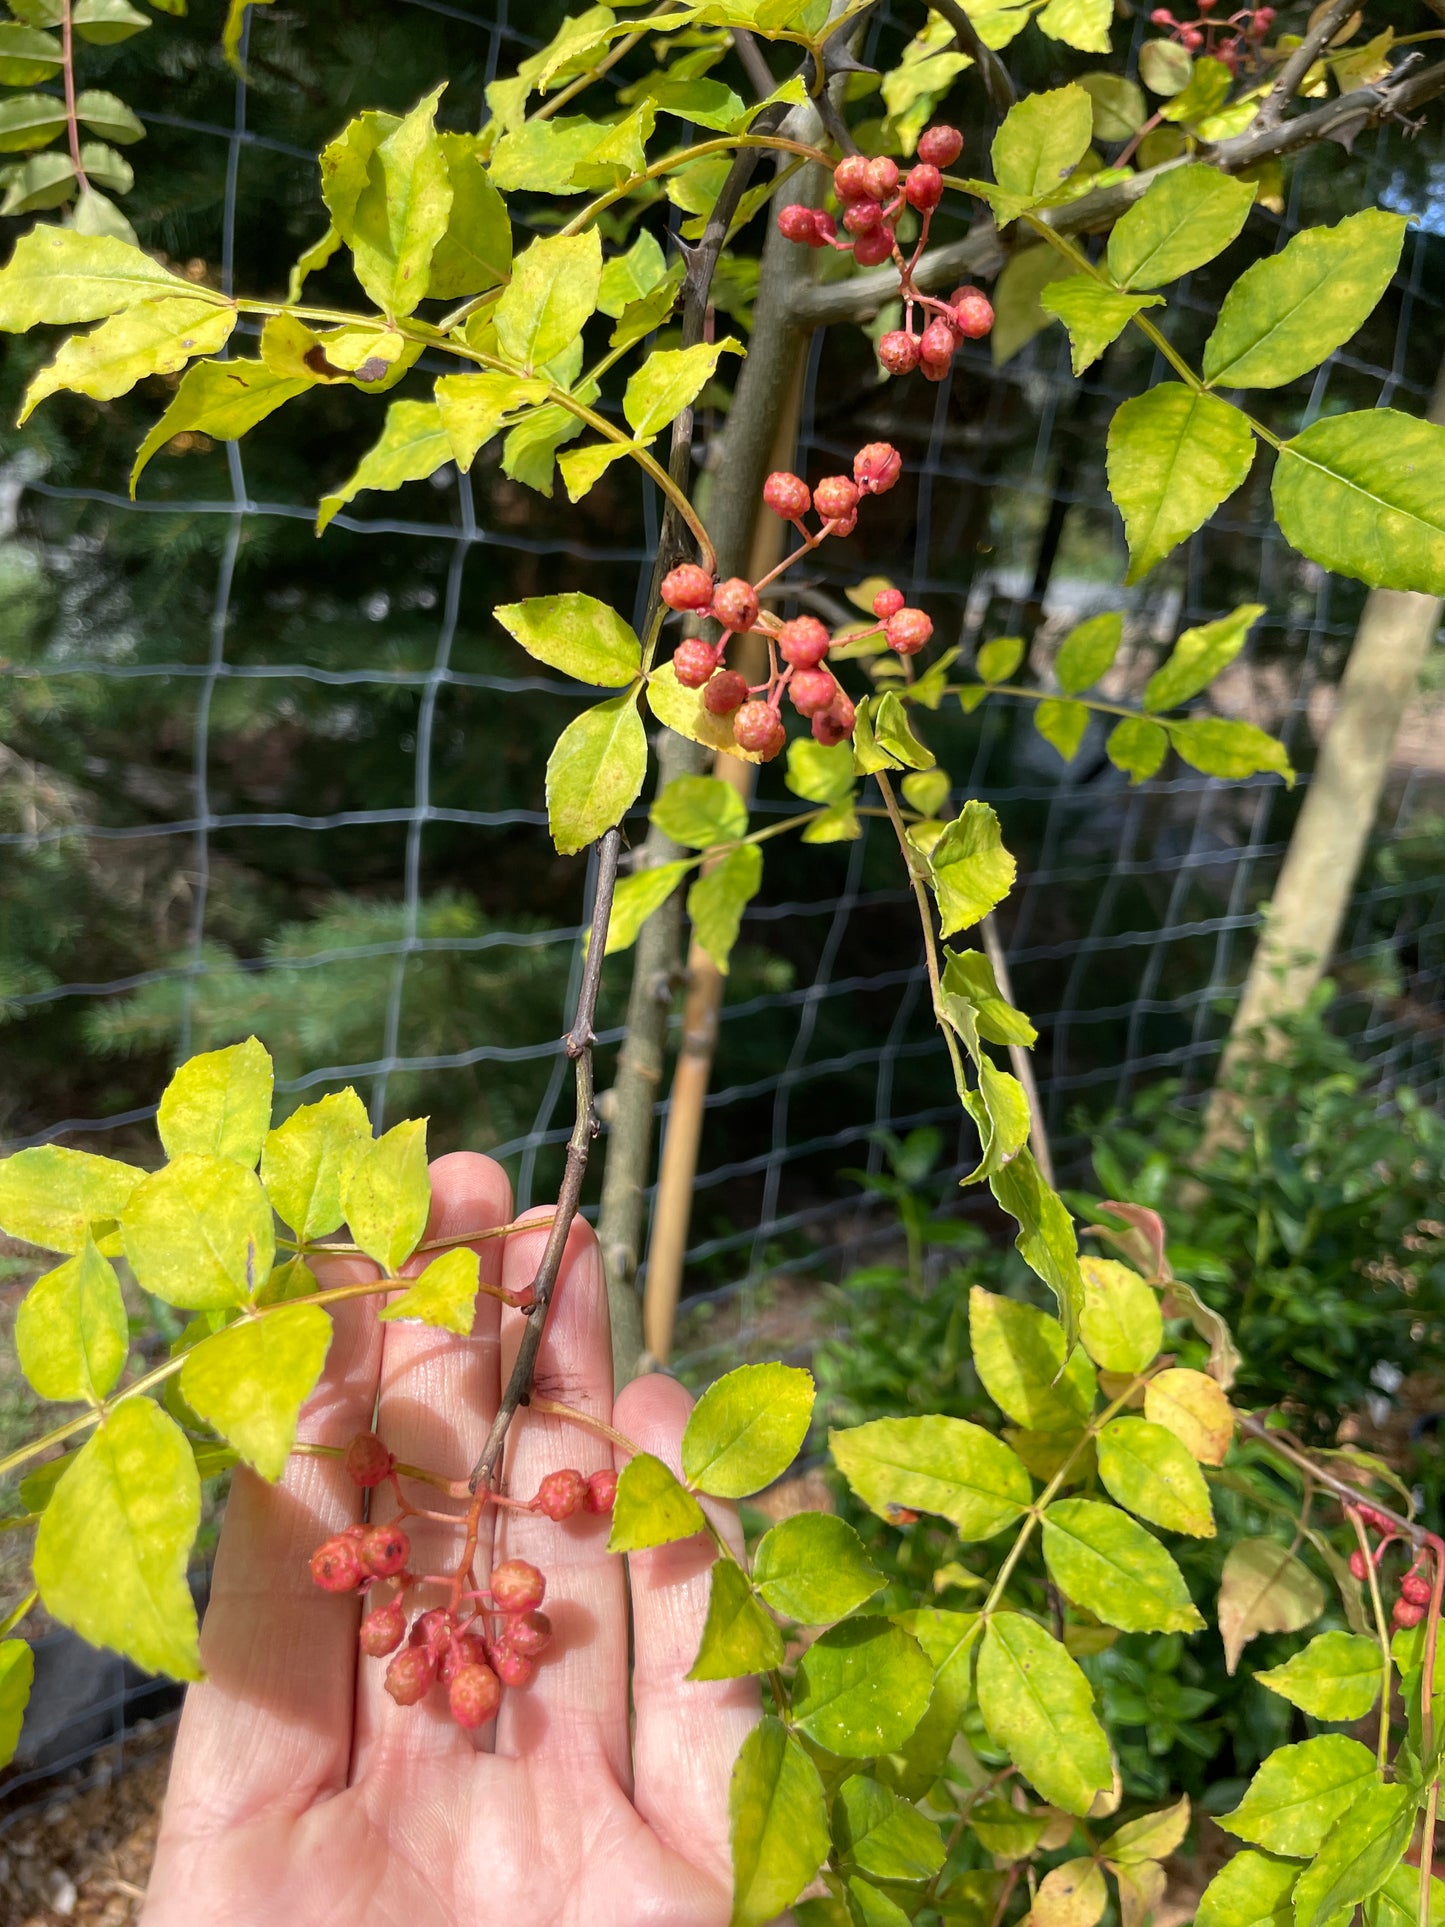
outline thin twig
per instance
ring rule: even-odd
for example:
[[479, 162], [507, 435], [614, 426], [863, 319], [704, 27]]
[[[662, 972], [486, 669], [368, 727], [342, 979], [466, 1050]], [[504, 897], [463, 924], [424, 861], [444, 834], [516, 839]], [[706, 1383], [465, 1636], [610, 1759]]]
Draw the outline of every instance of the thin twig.
[[761, 100], [774, 92], [777, 84], [752, 34], [745, 29], [734, 27], [730, 30], [734, 48], [751, 84]]
[[62, 0], [61, 28], [63, 87], [69, 149], [76, 180], [81, 192], [88, 191], [89, 184], [81, 159], [81, 145], [76, 100], [72, 11], [71, 0]]
[[[1050, 1189], [1056, 1188], [1054, 1168], [1040, 1094], [1028, 1046], [1012, 1042], [1007, 1048], [1013, 1074], [1023, 1090], [1031, 1119], [1030, 1145], [1040, 1172]], [[1007, 960], [994, 917], [991, 913], [981, 920], [980, 930], [985, 950], [1003, 1001], [1013, 1005], [1014, 998]]]
[[1278, 125], [1286, 108], [1313, 65], [1357, 5], [1357, 0], [1332, 0], [1317, 22], [1287, 59], [1259, 110], [1253, 125], [1260, 129], [1271, 129]]
[[971, 58], [978, 68], [991, 105], [999, 116], [1004, 116], [1015, 103], [1017, 96], [1011, 78], [997, 53], [985, 45], [969, 17], [956, 0], [929, 0], [931, 10], [940, 15], [954, 30], [955, 40], [960, 50]]
[[572, 1026], [565, 1040], [565, 1050], [575, 1065], [576, 1111], [561, 1188], [543, 1256], [532, 1281], [532, 1301], [516, 1359], [486, 1441], [469, 1481], [472, 1491], [492, 1481], [513, 1417], [530, 1393], [539, 1351], [568, 1236], [578, 1209], [592, 1140], [598, 1129], [594, 1103], [594, 1070], [595, 1016], [621, 845], [621, 829], [614, 825], [600, 839], [589, 945]]

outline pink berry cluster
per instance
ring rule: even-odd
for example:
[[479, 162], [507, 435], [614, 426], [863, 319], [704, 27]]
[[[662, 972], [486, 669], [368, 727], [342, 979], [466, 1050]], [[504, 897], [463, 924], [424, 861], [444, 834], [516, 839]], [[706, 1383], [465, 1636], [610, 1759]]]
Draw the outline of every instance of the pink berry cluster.
[[[389, 1582], [396, 1591], [384, 1604], [371, 1604], [359, 1627], [359, 1647], [368, 1657], [389, 1659], [383, 1685], [393, 1700], [403, 1706], [421, 1703], [438, 1683], [445, 1688], [450, 1715], [462, 1728], [477, 1729], [496, 1715], [504, 1688], [525, 1688], [552, 1636], [551, 1622], [541, 1608], [547, 1586], [544, 1574], [528, 1561], [512, 1558], [493, 1567], [486, 1587], [479, 1586], [473, 1562], [474, 1531], [457, 1571], [441, 1576], [410, 1571], [411, 1541], [399, 1519], [385, 1525], [353, 1525], [325, 1540], [310, 1557], [311, 1578], [326, 1592], [370, 1594], [379, 1583]], [[532, 1500], [506, 1504], [559, 1521], [582, 1512], [605, 1515], [613, 1509], [618, 1477], [610, 1467], [587, 1476], [568, 1467], [545, 1476]], [[403, 1517], [420, 1514], [404, 1497], [395, 1458], [376, 1433], [360, 1432], [343, 1455], [346, 1472], [362, 1490], [390, 1484]], [[449, 1590], [449, 1603], [409, 1615], [408, 1596], [428, 1585], [441, 1585]]]
[[1156, 7], [1150, 15], [1151, 24], [1166, 29], [1191, 53], [1204, 53], [1219, 60], [1233, 72], [1237, 71], [1244, 54], [1254, 54], [1273, 26], [1277, 10], [1269, 6], [1247, 7], [1227, 17], [1212, 18], [1218, 0], [1195, 0], [1197, 15], [1193, 21], [1182, 20], [1168, 7]]
[[[761, 606], [760, 594], [800, 557], [831, 537], [851, 534], [862, 498], [890, 490], [901, 474], [901, 456], [889, 443], [872, 443], [856, 452], [852, 474], [824, 477], [811, 489], [802, 478], [781, 470], [768, 475], [761, 495], [766, 506], [798, 528], [804, 544], [756, 584], [737, 577], [718, 582], [698, 564], [683, 564], [668, 573], [661, 586], [662, 599], [671, 609], [697, 617], [710, 616], [724, 631], [719, 641], [685, 638], [673, 653], [674, 674], [682, 686], [703, 691], [703, 703], [714, 716], [732, 716], [734, 738], [741, 747], [769, 761], [783, 748], [786, 734], [780, 708], [785, 694], [799, 714], [810, 721], [813, 738], [829, 748], [851, 736], [856, 718], [855, 706], [825, 663], [837, 639], [818, 618], [806, 614], [784, 621]], [[883, 633], [890, 648], [905, 656], [916, 654], [932, 636], [932, 621], [922, 610], [905, 607], [902, 592], [888, 588], [873, 599], [874, 628], [848, 635]], [[722, 665], [731, 635], [752, 632], [768, 638], [769, 674], [763, 683], [750, 687], [743, 675]], [[811, 510], [819, 519], [818, 529], [811, 529], [804, 519]]]
[[[1396, 1628], [1408, 1629], [1419, 1625], [1426, 1616], [1433, 1593], [1428, 1551], [1421, 1547], [1416, 1549], [1411, 1567], [1401, 1578], [1392, 1609], [1392, 1620]], [[1368, 1563], [1365, 1553], [1358, 1548], [1350, 1554], [1349, 1565], [1352, 1575], [1362, 1583], [1368, 1578], [1371, 1561], [1378, 1571], [1388, 1547], [1403, 1537], [1389, 1517], [1367, 1506], [1349, 1508], [1367, 1534], [1373, 1532], [1381, 1535], [1373, 1548]]]
[[[920, 370], [929, 381], [945, 380], [960, 341], [987, 336], [994, 323], [994, 309], [982, 291], [969, 285], [956, 288], [947, 302], [922, 294], [913, 278], [927, 241], [930, 221], [944, 190], [943, 170], [957, 159], [965, 143], [958, 129], [936, 124], [919, 138], [917, 163], [903, 175], [890, 157], [847, 156], [834, 168], [833, 181], [845, 234], [840, 237], [834, 217], [824, 209], [795, 204], [783, 208], [777, 222], [784, 237], [803, 245], [852, 252], [858, 266], [872, 267], [893, 258], [898, 268], [906, 325], [885, 334], [877, 345], [881, 364], [894, 375]], [[911, 256], [906, 259], [896, 240], [896, 220], [906, 205], [921, 214], [920, 233]]]

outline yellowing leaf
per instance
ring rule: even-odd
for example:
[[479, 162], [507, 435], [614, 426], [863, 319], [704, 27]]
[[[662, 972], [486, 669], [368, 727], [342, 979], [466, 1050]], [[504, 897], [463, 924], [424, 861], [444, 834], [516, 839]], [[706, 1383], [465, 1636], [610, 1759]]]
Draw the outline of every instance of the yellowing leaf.
[[979, 1425], [941, 1414], [907, 1419], [883, 1419], [830, 1434], [831, 1455], [856, 1495], [878, 1515], [888, 1521], [904, 1509], [925, 1511], [950, 1519], [963, 1540], [984, 1540], [1018, 1520], [1031, 1501], [1031, 1485], [1023, 1466], [1010, 1448]]
[[798, 1452], [809, 1427], [814, 1401], [813, 1377], [805, 1370], [777, 1363], [741, 1366], [710, 1385], [691, 1413], [682, 1440], [682, 1466], [689, 1484], [717, 1497], [736, 1498], [752, 1494], [782, 1475]]
[[1245, 481], [1254, 458], [1254, 436], [1243, 413], [1215, 396], [1198, 393], [1181, 383], [1164, 382], [1121, 404], [1110, 425], [1107, 441], [1108, 489], [1124, 520], [1130, 560], [1126, 583], [1136, 582], [1202, 524]]
[[355, 1244], [381, 1267], [384, 1275], [395, 1275], [423, 1237], [430, 1209], [431, 1196], [426, 1147], [426, 1119], [399, 1122], [368, 1148], [354, 1167], [344, 1191], [345, 1214]]
[[771, 1608], [804, 1625], [820, 1625], [842, 1618], [883, 1588], [884, 1576], [873, 1567], [856, 1532], [844, 1521], [828, 1513], [806, 1512], [791, 1515], [770, 1528], [758, 1545], [752, 1575], [757, 1592]]
[[[155, 262], [135, 246], [109, 236], [80, 234], [71, 229], [41, 224], [20, 238], [0, 276], [0, 330], [21, 333], [39, 324], [74, 325], [104, 318], [168, 294], [190, 300], [206, 300], [208, 292]], [[208, 297], [212, 304], [228, 310], [228, 298], [215, 292]]]
[[41, 400], [58, 391], [67, 390], [104, 401], [125, 394], [146, 376], [171, 374], [194, 357], [214, 353], [226, 343], [237, 319], [236, 309], [201, 298], [186, 299], [172, 298], [134, 305], [106, 320], [88, 334], [69, 338], [62, 346], [54, 360], [38, 373], [27, 389], [18, 421], [22, 424]]
[[1096, 1795], [1110, 1787], [1114, 1774], [1109, 1743], [1094, 1711], [1094, 1694], [1085, 1676], [1060, 1643], [1024, 1615], [1004, 1611], [990, 1616], [978, 1662], [978, 1707], [990, 1735], [1044, 1799], [1072, 1814], [1087, 1814]]
[[1301, 1858], [1315, 1855], [1334, 1824], [1377, 1777], [1376, 1761], [1370, 1750], [1356, 1740], [1340, 1735], [1325, 1735], [1276, 1749], [1259, 1767], [1239, 1806], [1216, 1822], [1223, 1829], [1270, 1852]]
[[1157, 1294], [1133, 1268], [1113, 1260], [1086, 1257], [1079, 1260], [1085, 1288], [1079, 1331], [1088, 1356], [1106, 1372], [1134, 1375], [1141, 1372], [1155, 1359], [1163, 1340], [1163, 1321]]
[[1192, 1602], [1181, 1571], [1162, 1545], [1124, 1512], [1093, 1500], [1075, 1498], [1056, 1500], [1043, 1516], [1044, 1559], [1054, 1580], [1067, 1597], [1102, 1620], [1127, 1632], [1200, 1630], [1205, 1623]]
[[[1043, 33], [1081, 51], [1108, 54], [1111, 50], [1110, 30], [1114, 14], [1113, 0], [1050, 0], [1038, 17], [1038, 25]], [[1079, 1927], [1093, 1927], [1091, 1923], [1081, 1923]]]
[[1021, 212], [1047, 201], [1086, 153], [1092, 134], [1092, 107], [1088, 93], [1075, 84], [1052, 91], [1029, 94], [1011, 108], [993, 141], [991, 153], [997, 187], [988, 195], [1001, 227]]
[[0, 1769], [10, 1764], [18, 1746], [24, 1714], [29, 1699], [34, 1673], [34, 1654], [26, 1641], [6, 1639], [0, 1646]]
[[366, 1109], [355, 1090], [349, 1087], [299, 1109], [266, 1136], [261, 1155], [261, 1177], [272, 1204], [299, 1241], [310, 1241], [335, 1231], [344, 1220], [343, 1193], [353, 1170], [371, 1142], [372, 1134]]
[[705, 1529], [706, 1521], [701, 1507], [665, 1464], [650, 1453], [638, 1452], [629, 1460], [620, 1473], [608, 1544], [609, 1552], [631, 1552], [688, 1538]]
[[1078, 1427], [1091, 1412], [1096, 1389], [1095, 1375], [1081, 1349], [1068, 1350], [1062, 1325], [1036, 1308], [976, 1286], [970, 1291], [970, 1334], [974, 1366], [990, 1398], [1016, 1423], [1030, 1430], [1057, 1431]]
[[1088, 274], [1080, 273], [1048, 283], [1038, 297], [1045, 312], [1062, 320], [1070, 335], [1073, 373], [1077, 376], [1083, 374], [1121, 333], [1135, 315], [1148, 307], [1163, 305], [1162, 297], [1152, 294], [1128, 294], [1110, 288]]
[[1325, 1608], [1325, 1593], [1319, 1580], [1280, 1541], [1270, 1538], [1237, 1540], [1226, 1557], [1219, 1590], [1218, 1623], [1225, 1650], [1227, 1670], [1232, 1676], [1245, 1645], [1260, 1633], [1297, 1631], [1316, 1620]]
[[317, 534], [322, 533], [340, 509], [364, 489], [394, 490], [409, 481], [426, 479], [453, 459], [452, 445], [435, 401], [401, 401], [390, 403], [381, 436], [363, 458], [349, 479], [338, 489], [321, 498], [317, 520]]
[[623, 688], [640, 674], [641, 644], [629, 624], [609, 605], [589, 595], [573, 591], [496, 607], [495, 617], [534, 659], [590, 685]]
[[654, 351], [630, 379], [623, 399], [624, 416], [640, 442], [648, 442], [694, 401], [714, 373], [723, 352], [742, 354], [746, 351], [734, 336], [715, 343], [700, 343], [686, 349]]
[[239, 1304], [252, 1295], [270, 1274], [274, 1252], [274, 1228], [270, 1204], [257, 1176], [230, 1158], [185, 1154], [142, 1181], [129, 1198], [120, 1220], [125, 1254], [141, 1288], [174, 1305], [193, 1310], [216, 1309]]
[[158, 1131], [169, 1158], [188, 1153], [231, 1158], [249, 1168], [255, 1168], [269, 1127], [273, 1086], [273, 1060], [254, 1035], [239, 1044], [192, 1057], [176, 1071], [161, 1098], [157, 1116]]
[[1445, 596], [1445, 428], [1383, 407], [1323, 418], [1283, 445], [1272, 480], [1272, 500], [1281, 529], [1294, 548], [1311, 559], [1374, 586]]
[[221, 442], [237, 440], [276, 409], [314, 385], [312, 378], [279, 378], [260, 361], [201, 362], [188, 369], [172, 402], [141, 444], [129, 479], [132, 497], [140, 475], [156, 452], [179, 434], [200, 431]]
[[734, 740], [731, 717], [714, 715], [704, 706], [702, 691], [685, 688], [677, 682], [672, 664], [669, 660], [649, 672], [647, 684], [648, 706], [656, 720], [680, 734], [707, 747], [755, 764], [762, 760], [757, 752], [744, 750]]
[[1198, 1371], [1176, 1368], [1164, 1371], [1150, 1380], [1145, 1391], [1145, 1416], [1170, 1430], [1185, 1444], [1196, 1459], [1206, 1465], [1222, 1465], [1234, 1435], [1234, 1415], [1221, 1388], [1214, 1379]]
[[35, 1282], [17, 1311], [15, 1326], [15, 1346], [22, 1371], [42, 1398], [59, 1401], [102, 1399], [113, 1389], [124, 1366], [129, 1348], [129, 1327], [116, 1272], [87, 1236], [82, 1252]]
[[816, 1765], [779, 1719], [768, 1716], [749, 1732], [732, 1771], [729, 1793], [729, 1816], [734, 1887], [730, 1927], [764, 1927], [788, 1909], [812, 1880], [829, 1852], [830, 1842], [824, 1790]]
[[783, 1663], [784, 1647], [780, 1630], [754, 1594], [746, 1575], [732, 1558], [719, 1555], [712, 1567], [708, 1609], [698, 1654], [686, 1677], [692, 1680], [713, 1680], [737, 1678], [771, 1671]]
[[459, 468], [468, 471], [479, 449], [510, 423], [508, 418], [519, 410], [534, 406], [546, 399], [550, 387], [544, 378], [520, 377], [490, 370], [481, 373], [443, 376], [436, 382], [434, 394], [442, 425]]
[[579, 236], [556, 236], [537, 240], [516, 260], [511, 280], [496, 307], [494, 318], [502, 351], [530, 371], [548, 363], [573, 342], [596, 307], [601, 274], [601, 244], [598, 230], [592, 226]]
[[430, 258], [427, 288], [428, 297], [453, 300], [488, 290], [508, 279], [512, 258], [511, 228], [505, 205], [483, 162], [483, 141], [476, 135], [442, 132], [439, 137], [452, 193], [447, 225]]
[[200, 1678], [196, 1615], [185, 1571], [200, 1516], [200, 1484], [191, 1450], [180, 1428], [149, 1399], [136, 1397], [119, 1403], [69, 1462], [41, 1518], [35, 1543], [34, 1572], [44, 1603], [53, 1616], [93, 1643], [118, 1649], [145, 1670], [184, 1679]]
[[647, 742], [637, 706], [636, 690], [585, 711], [561, 732], [547, 763], [546, 788], [549, 825], [555, 845], [562, 854], [573, 854], [617, 823], [639, 795], [646, 771]]
[[1172, 1807], [1142, 1816], [1118, 1828], [1099, 1848], [1100, 1857], [1120, 1865], [1137, 1865], [1166, 1858], [1180, 1847], [1188, 1830], [1191, 1811], [1190, 1801], [1186, 1794]]
[[1119, 1417], [1103, 1428], [1097, 1440], [1099, 1476], [1109, 1494], [1121, 1505], [1152, 1524], [1200, 1538], [1213, 1538], [1216, 1529], [1208, 1489], [1195, 1461], [1181, 1441], [1169, 1430], [1142, 1417]]
[[1094, 1927], [1105, 1911], [1108, 1898], [1102, 1869], [1092, 1858], [1082, 1857], [1065, 1862], [1046, 1873], [1038, 1886], [1028, 1915], [1033, 1927]]
[[1316, 1718], [1328, 1721], [1358, 1720], [1367, 1715], [1378, 1700], [1382, 1681], [1382, 1661], [1375, 1639], [1333, 1630], [1319, 1635], [1282, 1665], [1254, 1673], [1255, 1680]]
[[91, 1227], [109, 1224], [116, 1220], [145, 1173], [111, 1159], [53, 1144], [28, 1148], [0, 1161], [0, 1227], [10, 1236], [52, 1251], [76, 1254], [84, 1249]]
[[1210, 261], [1235, 239], [1246, 221], [1257, 191], [1252, 183], [1238, 180], [1204, 163], [1190, 163], [1164, 173], [1115, 225], [1109, 237], [1107, 260], [1110, 274], [1120, 287], [1149, 289], [1164, 286]]
[[479, 1264], [475, 1251], [458, 1248], [440, 1254], [425, 1267], [414, 1283], [377, 1315], [384, 1321], [413, 1319], [466, 1336], [471, 1333], [475, 1319]]
[[1252, 627], [1264, 611], [1264, 605], [1248, 604], [1239, 606], [1223, 618], [1186, 630], [1180, 635], [1168, 660], [1150, 676], [1143, 693], [1143, 707], [1155, 712], [1179, 706], [1206, 687], [1239, 654]]
[[295, 1442], [298, 1413], [319, 1379], [331, 1338], [332, 1322], [320, 1305], [288, 1304], [256, 1318], [237, 1321], [190, 1349], [180, 1374], [180, 1392], [195, 1413], [220, 1433], [263, 1478], [273, 1482], [281, 1476]]
[[998, 818], [990, 804], [971, 798], [955, 820], [947, 825], [930, 853], [930, 878], [938, 899], [942, 936], [947, 937], [980, 921], [1008, 895], [1017, 872], [1013, 856], [1003, 846]]

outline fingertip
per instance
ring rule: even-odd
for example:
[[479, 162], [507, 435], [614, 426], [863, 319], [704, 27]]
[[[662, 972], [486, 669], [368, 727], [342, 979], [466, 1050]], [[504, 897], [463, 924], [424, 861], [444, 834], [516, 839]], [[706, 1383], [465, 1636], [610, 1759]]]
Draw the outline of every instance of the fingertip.
[[675, 1472], [680, 1472], [682, 1435], [694, 1403], [692, 1396], [679, 1381], [662, 1372], [654, 1372], [633, 1380], [618, 1394], [614, 1406], [614, 1425], [637, 1443], [638, 1448], [660, 1459]]

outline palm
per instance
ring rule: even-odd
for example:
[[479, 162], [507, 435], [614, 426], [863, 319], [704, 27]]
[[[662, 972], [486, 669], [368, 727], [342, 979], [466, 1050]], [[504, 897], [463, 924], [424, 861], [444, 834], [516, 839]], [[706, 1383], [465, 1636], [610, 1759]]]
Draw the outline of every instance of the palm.
[[[356, 1494], [333, 1460], [301, 1458], [275, 1491], [242, 1474], [231, 1499], [202, 1646], [210, 1678], [187, 1703], [147, 1909], [149, 1927], [216, 1917], [232, 1927], [406, 1922], [406, 1927], [554, 1927], [721, 1926], [730, 1911], [725, 1799], [730, 1765], [757, 1707], [750, 1687], [686, 1682], [706, 1607], [706, 1550], [689, 1544], [634, 1557], [629, 1571], [606, 1551], [599, 1521], [507, 1516], [494, 1551], [531, 1558], [547, 1572], [556, 1641], [527, 1691], [509, 1693], [483, 1747], [451, 1722], [439, 1695], [414, 1708], [396, 1708], [381, 1689], [383, 1666], [357, 1656], [355, 1600], [322, 1594], [308, 1583], [307, 1554], [326, 1533], [355, 1516]], [[379, 1395], [379, 1428], [402, 1459], [461, 1476], [491, 1414], [520, 1321], [484, 1297], [473, 1337], [464, 1341], [415, 1327], [378, 1327], [370, 1308], [343, 1307], [323, 1384], [308, 1409], [302, 1436], [337, 1444], [368, 1423]], [[600, 1262], [582, 1226], [569, 1247], [541, 1358], [541, 1381], [570, 1405], [609, 1417], [610, 1363]], [[433, 1236], [507, 1221], [506, 1178], [490, 1161], [465, 1155], [434, 1166]], [[606, 1464], [606, 1445], [577, 1429], [527, 1415], [514, 1428], [507, 1482], [526, 1495], [545, 1469]], [[673, 1459], [687, 1400], [675, 1384], [649, 1379], [623, 1393], [616, 1422], [640, 1443]], [[536, 1268], [539, 1233], [482, 1244], [483, 1276], [518, 1285]], [[456, 1546], [446, 1527], [421, 1524], [412, 1536], [422, 1567], [443, 1570]]]

